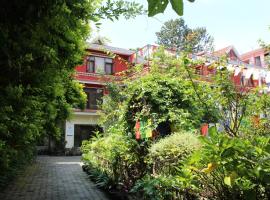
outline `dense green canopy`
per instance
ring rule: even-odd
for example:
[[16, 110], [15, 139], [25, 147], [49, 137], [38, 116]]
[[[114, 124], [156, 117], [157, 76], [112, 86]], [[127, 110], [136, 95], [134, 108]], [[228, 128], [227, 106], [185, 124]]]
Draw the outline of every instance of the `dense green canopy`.
[[202, 27], [198, 27], [193, 29], [189, 27], [188, 26], [185, 22], [183, 18], [178, 19], [166, 21], [162, 27], [161, 28], [159, 32], [156, 32], [157, 39], [157, 43], [166, 47], [167, 48], [171, 48], [175, 49], [179, 51], [186, 51], [194, 53], [200, 52], [202, 51], [209, 52], [213, 51], [214, 47], [213, 42], [214, 40], [212, 36], [208, 34], [206, 28]]
[[132, 17], [138, 14], [142, 13], [142, 7], [138, 4], [121, 0], [112, 2], [111, 0], [101, 6], [101, 0], [50, 0], [46, 1], [38, 0], [3, 0], [0, 4], [0, 65], [1, 69], [0, 82], [0, 187], [20, 164], [32, 158], [33, 150], [38, 139], [46, 135], [58, 139], [61, 135], [61, 126], [68, 116], [72, 107], [78, 107], [83, 108], [86, 99], [80, 84], [74, 81], [74, 67], [82, 62], [85, 46], [85, 42], [89, 36], [90, 30], [89, 22], [95, 22], [103, 18], [116, 19], [123, 14], [127, 18]]

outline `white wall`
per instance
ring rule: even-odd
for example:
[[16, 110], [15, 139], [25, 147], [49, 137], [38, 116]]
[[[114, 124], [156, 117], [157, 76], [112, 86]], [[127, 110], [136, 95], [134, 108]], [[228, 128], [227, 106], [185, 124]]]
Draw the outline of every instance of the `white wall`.
[[65, 130], [65, 134], [66, 148], [72, 148], [74, 145], [74, 133], [75, 135], [74, 128], [75, 124], [93, 125], [96, 125], [99, 117], [100, 116], [95, 113], [75, 112], [72, 116], [67, 122], [66, 120]]

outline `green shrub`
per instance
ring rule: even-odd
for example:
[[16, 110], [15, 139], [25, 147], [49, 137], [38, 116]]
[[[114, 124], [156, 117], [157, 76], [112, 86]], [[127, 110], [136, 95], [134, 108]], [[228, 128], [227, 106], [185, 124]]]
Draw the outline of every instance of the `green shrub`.
[[201, 186], [201, 196], [212, 199], [270, 199], [270, 136], [265, 137], [259, 136], [249, 139], [234, 137], [230, 137], [222, 133], [216, 133], [215, 131], [211, 131], [211, 136], [208, 138], [202, 138], [203, 147], [200, 151], [194, 154], [190, 161], [191, 165]]
[[4, 189], [7, 185], [20, 171], [24, 170], [24, 169], [29, 162], [33, 159], [35, 152], [35, 147], [29, 145], [24, 151], [16, 150], [10, 146], [6, 145], [4, 141], [0, 140], [0, 170], [0, 191]]
[[152, 166], [153, 174], [174, 174], [181, 165], [184, 160], [192, 154], [192, 152], [200, 148], [200, 143], [198, 138], [194, 134], [187, 132], [178, 132], [159, 140], [159, 141], [151, 146], [149, 150], [148, 159], [148, 163]]
[[[84, 164], [90, 167], [88, 168], [97, 169], [101, 173], [107, 175], [109, 180], [107, 186], [105, 183], [103, 187], [111, 188], [116, 187], [119, 189], [127, 191], [131, 188], [136, 180], [143, 176], [144, 170], [146, 167], [143, 158], [145, 157], [139, 153], [141, 149], [137, 142], [127, 136], [120, 133], [114, 133], [101, 137], [97, 137], [89, 141], [84, 141], [82, 146], [83, 158]], [[93, 177], [95, 175], [92, 173]]]
[[[161, 122], [169, 122], [179, 129], [192, 130], [200, 125], [206, 113], [201, 107], [201, 104], [196, 100], [197, 96], [192, 87], [191, 82], [184, 78], [174, 77], [176, 74], [169, 71], [164, 72], [164, 71], [157, 72], [151, 71], [152, 72], [135, 80], [127, 83], [126, 91], [126, 99], [124, 102], [124, 111], [123, 118], [126, 123], [128, 132], [133, 133], [134, 127], [137, 119], [151, 119], [153, 127], [157, 127]], [[151, 65], [151, 69], [156, 68], [161, 68], [162, 64], [159, 57], [157, 57], [158, 63]], [[175, 59], [170, 68], [176, 70], [174, 65], [176, 61]], [[213, 113], [207, 113], [209, 119]]]
[[84, 171], [86, 171], [87, 172], [90, 179], [95, 182], [96, 186], [100, 188], [109, 189], [114, 185], [113, 181], [105, 171], [103, 171], [100, 169], [91, 165], [92, 164], [88, 162], [86, 166], [85, 164], [83, 167]]
[[180, 199], [195, 199], [197, 195], [195, 194], [198, 190], [191, 171], [187, 170], [183, 170], [177, 175], [161, 175], [155, 176], [147, 175], [142, 179], [138, 180], [135, 185], [130, 192], [136, 193], [139, 198], [155, 200], [159, 200]]
[[196, 180], [194, 176], [190, 170], [184, 168], [187, 159], [191, 156], [193, 152], [199, 149], [201, 145], [199, 139], [194, 134], [187, 132], [178, 132], [164, 138], [155, 143], [150, 146], [148, 155], [146, 159], [148, 164], [148, 168], [152, 169], [148, 174], [141, 179], [137, 181], [135, 185], [132, 190], [133, 193], [141, 194], [141, 198], [148, 199], [162, 200], [165, 199], [194, 199], [196, 195], [195, 196], [195, 191], [197, 191]]

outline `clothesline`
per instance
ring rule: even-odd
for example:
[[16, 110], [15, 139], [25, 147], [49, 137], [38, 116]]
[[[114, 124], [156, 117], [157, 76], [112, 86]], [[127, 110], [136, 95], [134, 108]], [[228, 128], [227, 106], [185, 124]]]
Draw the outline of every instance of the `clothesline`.
[[[240, 66], [243, 66], [245, 68], [253, 68], [262, 70], [269, 71], [267, 68], [262, 68], [264, 67], [257, 66], [253, 64], [249, 64], [239, 60], [229, 60], [228, 63], [229, 64]], [[209, 59], [209, 61], [219, 61], [220, 59], [221, 58], [216, 56], [210, 55], [204, 55], [202, 56], [192, 55], [192, 59], [197, 60], [204, 59], [202, 58]]]

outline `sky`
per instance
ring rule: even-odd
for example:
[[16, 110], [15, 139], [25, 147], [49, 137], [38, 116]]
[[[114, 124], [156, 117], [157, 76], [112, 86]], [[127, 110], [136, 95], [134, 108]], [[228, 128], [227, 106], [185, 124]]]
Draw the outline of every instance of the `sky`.
[[[183, 17], [187, 25], [191, 28], [202, 27], [206, 27], [208, 33], [214, 37], [215, 50], [223, 48], [230, 45], [234, 46], [240, 54], [259, 48], [258, 40], [261, 39], [270, 44], [270, 0], [197, 0], [193, 3], [184, 0], [184, 15]], [[163, 23], [171, 19], [175, 19], [179, 17], [172, 9], [170, 3], [163, 14], [159, 14], [154, 17], [138, 16], [134, 19], [126, 20], [122, 18], [118, 21], [103, 20], [99, 31], [93, 29], [93, 38], [97, 35], [104, 36], [110, 39], [111, 43], [109, 45], [128, 49], [133, 48], [142, 47], [147, 44], [155, 44], [157, 40], [155, 33], [161, 29]], [[142, 4], [147, 8], [147, 0], [132, 0]]]

